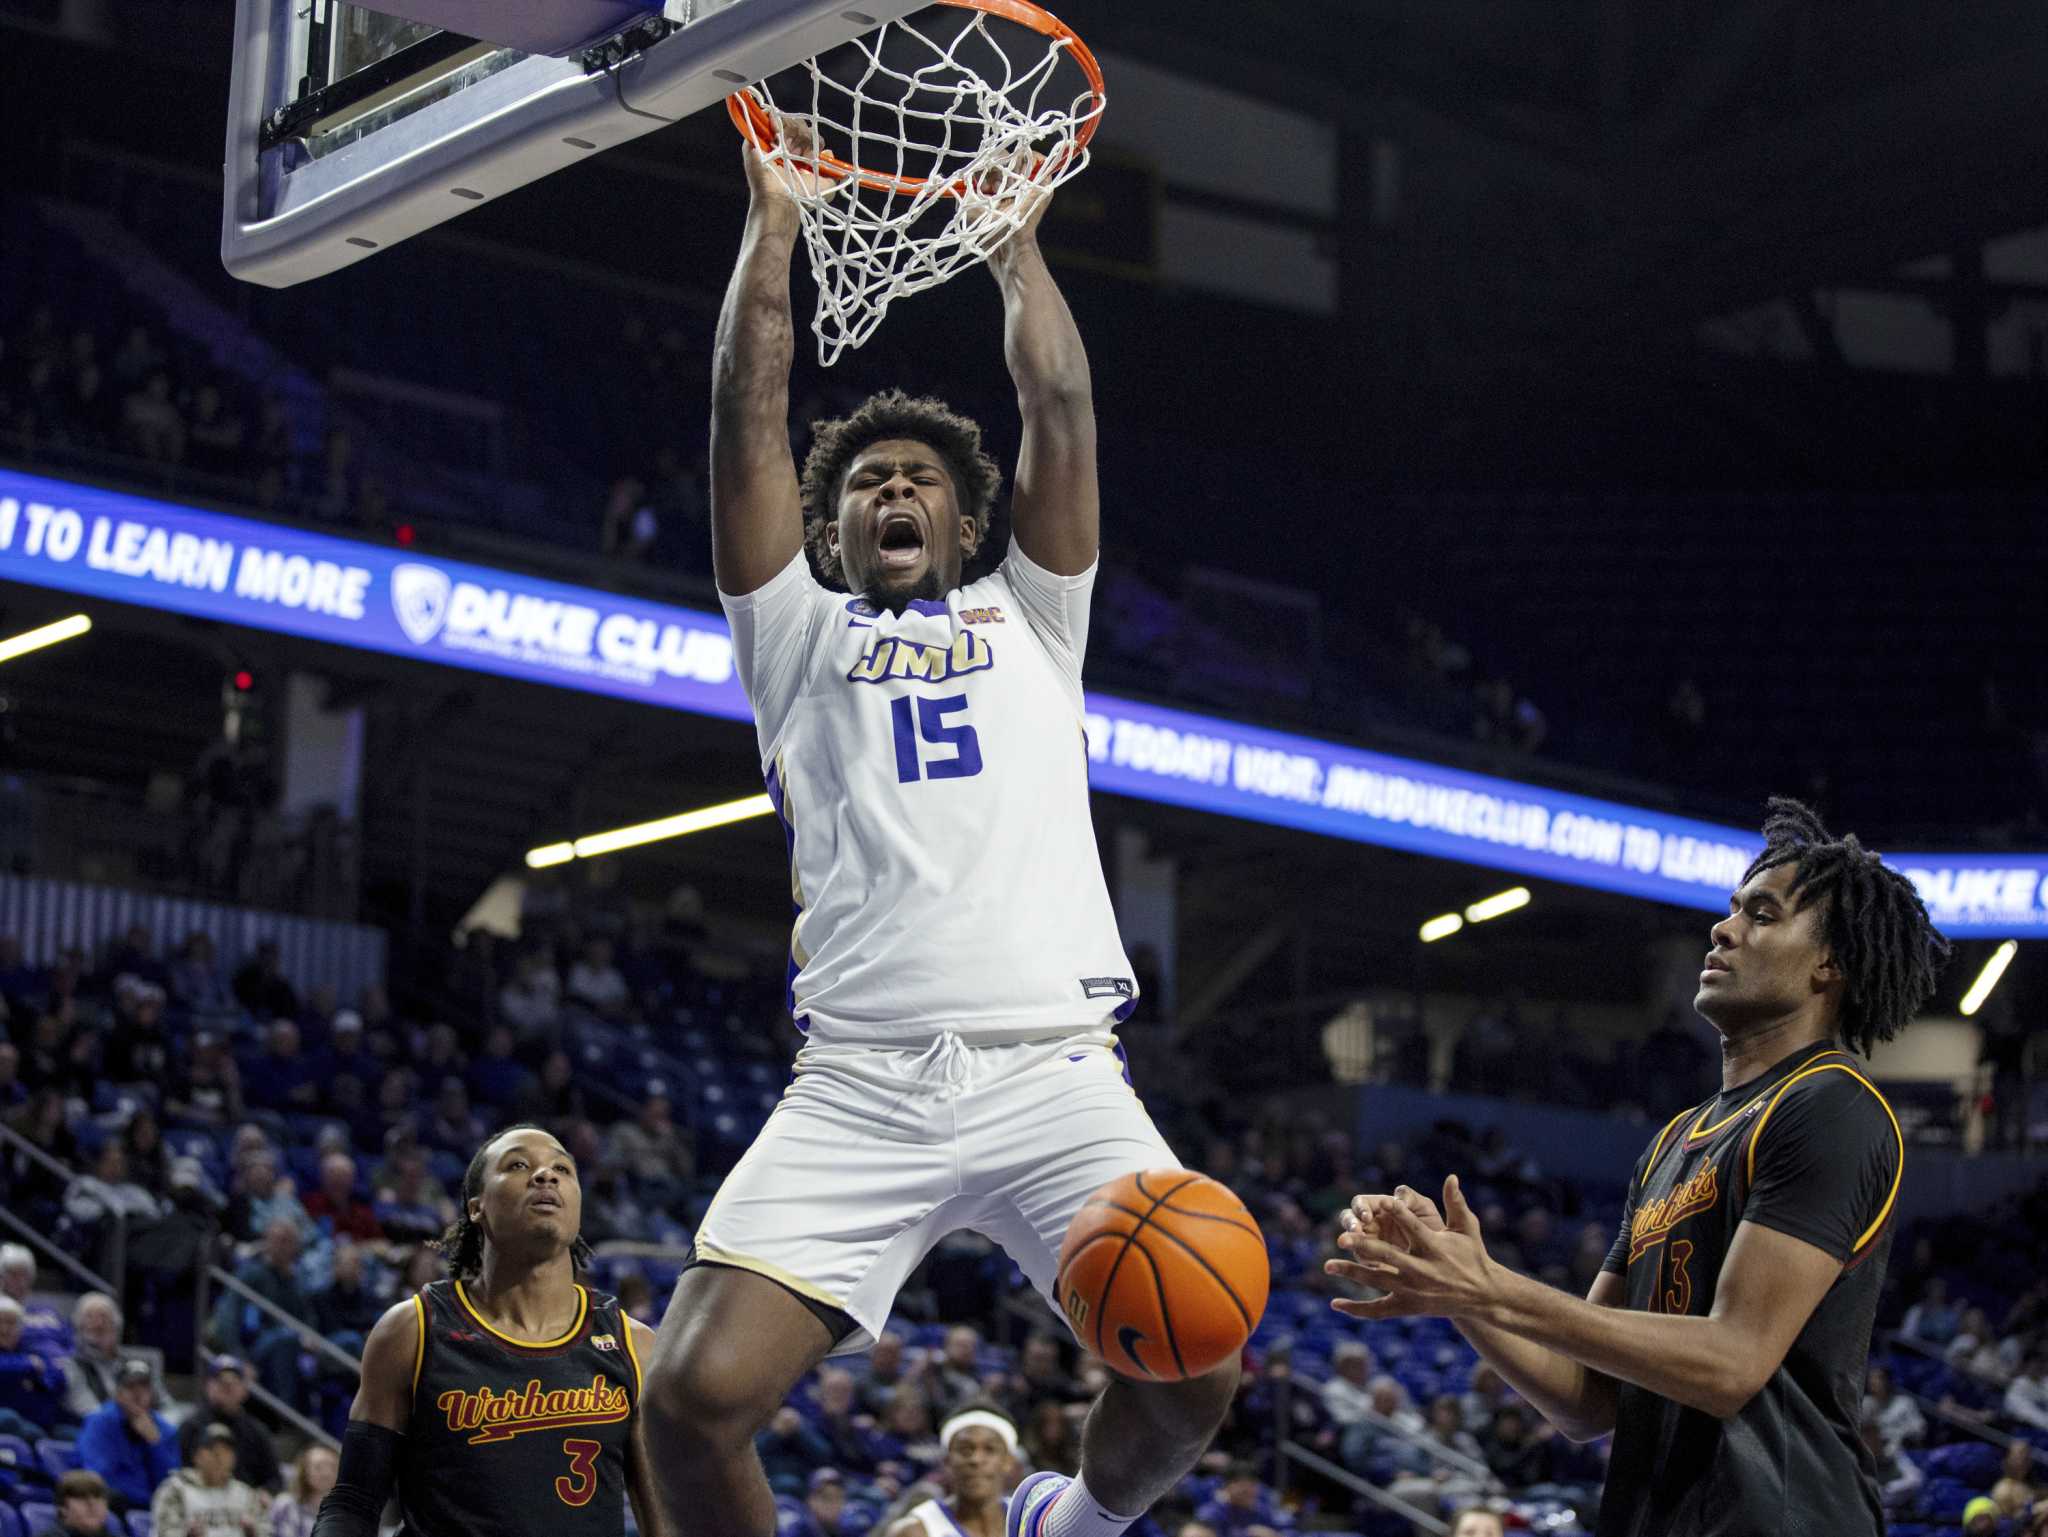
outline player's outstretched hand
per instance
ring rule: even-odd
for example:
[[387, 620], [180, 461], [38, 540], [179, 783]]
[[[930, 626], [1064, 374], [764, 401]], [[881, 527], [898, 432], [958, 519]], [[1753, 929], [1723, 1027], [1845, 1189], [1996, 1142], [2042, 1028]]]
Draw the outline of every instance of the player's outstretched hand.
[[1442, 1213], [1421, 1193], [1402, 1187], [1394, 1194], [1361, 1196], [1342, 1214], [1339, 1245], [1349, 1257], [1328, 1260], [1324, 1269], [1331, 1275], [1384, 1293], [1370, 1300], [1333, 1299], [1332, 1308], [1349, 1316], [1370, 1319], [1409, 1316], [1465, 1317], [1484, 1311], [1495, 1291], [1495, 1269], [1486, 1252], [1478, 1220], [1465, 1201], [1455, 1174], [1445, 1181]]
[[961, 218], [971, 220], [992, 217], [1013, 227], [1013, 231], [1003, 242], [1004, 250], [1033, 239], [1053, 196], [1052, 192], [1035, 179], [1044, 161], [1026, 146], [1005, 160], [983, 171], [961, 193]]

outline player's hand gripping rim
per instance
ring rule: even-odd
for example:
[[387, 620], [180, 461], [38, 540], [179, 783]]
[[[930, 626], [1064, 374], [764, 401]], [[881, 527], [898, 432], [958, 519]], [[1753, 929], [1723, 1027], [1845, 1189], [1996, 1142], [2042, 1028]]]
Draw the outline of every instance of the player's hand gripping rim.
[[1333, 1298], [1332, 1309], [1354, 1318], [1379, 1319], [1414, 1316], [1475, 1317], [1491, 1308], [1497, 1292], [1497, 1268], [1486, 1253], [1479, 1221], [1464, 1199], [1457, 1175], [1445, 1180], [1442, 1214], [1428, 1198], [1404, 1184], [1391, 1194], [1360, 1195], [1341, 1215], [1338, 1245], [1349, 1257], [1327, 1260], [1327, 1274], [1382, 1294], [1368, 1299]]

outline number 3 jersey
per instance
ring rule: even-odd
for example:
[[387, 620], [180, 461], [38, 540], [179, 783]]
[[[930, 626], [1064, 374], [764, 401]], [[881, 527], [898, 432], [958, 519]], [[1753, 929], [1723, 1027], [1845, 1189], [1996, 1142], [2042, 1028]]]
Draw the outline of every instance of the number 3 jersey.
[[460, 1281], [442, 1280], [423, 1288], [414, 1300], [419, 1326], [411, 1417], [399, 1460], [399, 1500], [404, 1519], [401, 1537], [517, 1537], [521, 1533], [546, 1533], [550, 1537], [618, 1537], [625, 1524], [629, 1424], [638, 1404], [640, 1371], [627, 1320], [614, 1298], [578, 1286], [579, 1312], [573, 1326], [557, 1340], [531, 1344], [500, 1334], [475, 1313]]
[[1000, 569], [939, 601], [915, 601], [899, 616], [816, 582], [802, 553], [765, 586], [743, 597], [724, 596], [739, 672], [755, 712], [765, 777], [788, 839], [795, 918], [791, 949], [791, 1010], [800, 1028], [838, 1042], [920, 1044], [946, 1029], [970, 1038], [1093, 1029], [1125, 1015], [1137, 996], [1098, 859], [1089, 800], [1081, 669], [1094, 571], [1066, 578], [1033, 564], [1013, 542]]

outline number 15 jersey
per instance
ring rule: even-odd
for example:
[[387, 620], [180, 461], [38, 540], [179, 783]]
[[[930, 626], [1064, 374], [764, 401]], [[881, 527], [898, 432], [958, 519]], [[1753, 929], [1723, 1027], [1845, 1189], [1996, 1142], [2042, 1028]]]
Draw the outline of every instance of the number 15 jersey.
[[791, 1010], [800, 1028], [836, 1042], [922, 1044], [948, 1028], [968, 1038], [1097, 1029], [1127, 1013], [1137, 994], [1102, 874], [1089, 805], [1081, 669], [1094, 571], [1064, 578], [1032, 563], [1013, 542], [1000, 569], [939, 601], [915, 601], [899, 616], [816, 582], [802, 553], [761, 589], [741, 597], [720, 594], [732, 630], [738, 670], [755, 712], [764, 773], [787, 838], [792, 876]]

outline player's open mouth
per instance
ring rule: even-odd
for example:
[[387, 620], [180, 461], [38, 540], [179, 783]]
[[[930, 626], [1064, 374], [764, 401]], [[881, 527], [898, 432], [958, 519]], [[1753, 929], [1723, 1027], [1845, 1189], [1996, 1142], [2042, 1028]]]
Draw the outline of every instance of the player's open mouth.
[[925, 536], [919, 521], [907, 513], [885, 515], [879, 531], [877, 545], [879, 562], [885, 570], [907, 570], [915, 567], [924, 556]]

